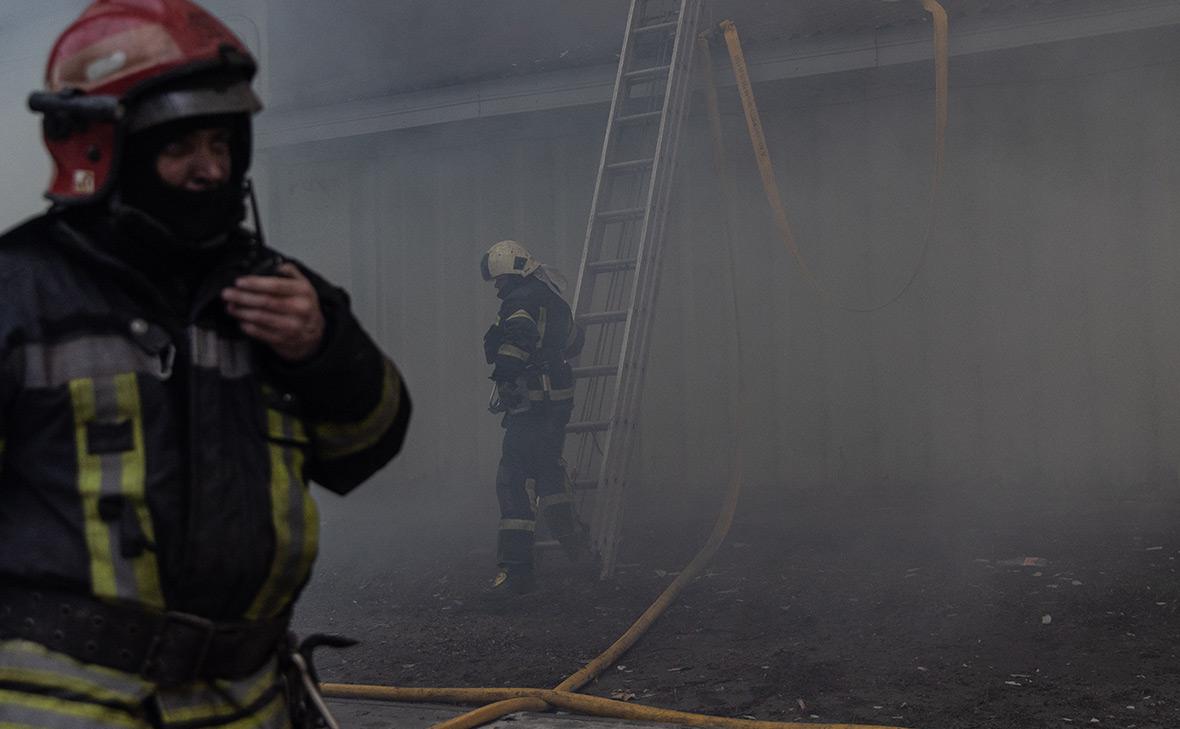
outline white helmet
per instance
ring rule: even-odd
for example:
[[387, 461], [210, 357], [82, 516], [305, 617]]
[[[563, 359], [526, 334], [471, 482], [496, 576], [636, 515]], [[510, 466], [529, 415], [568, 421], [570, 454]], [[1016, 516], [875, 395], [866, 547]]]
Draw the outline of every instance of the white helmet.
[[540, 261], [534, 258], [524, 246], [513, 240], [502, 240], [491, 246], [483, 256], [481, 262], [481, 270], [484, 281], [490, 281], [502, 275], [515, 275], [523, 278], [532, 275], [541, 265]]

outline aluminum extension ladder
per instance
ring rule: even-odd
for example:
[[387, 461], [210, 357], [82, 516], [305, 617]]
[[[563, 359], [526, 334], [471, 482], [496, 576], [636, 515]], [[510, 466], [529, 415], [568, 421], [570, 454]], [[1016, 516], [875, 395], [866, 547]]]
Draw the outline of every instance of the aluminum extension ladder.
[[586, 329], [586, 344], [574, 370], [576, 380], [575, 409], [568, 433], [565, 455], [579, 509], [584, 513], [592, 502], [591, 545], [601, 561], [601, 577], [613, 575], [621, 524], [626, 471], [634, 443], [653, 306], [656, 296], [666, 216], [674, 174], [677, 143], [691, 92], [691, 60], [703, 0], [632, 0], [596, 182], [573, 304], [576, 321]]

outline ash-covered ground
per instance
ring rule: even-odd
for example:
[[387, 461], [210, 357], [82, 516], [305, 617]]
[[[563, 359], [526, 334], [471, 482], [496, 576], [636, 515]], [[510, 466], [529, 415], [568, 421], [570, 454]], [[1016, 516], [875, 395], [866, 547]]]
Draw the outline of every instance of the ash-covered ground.
[[[631, 651], [585, 692], [693, 712], [771, 720], [882, 724], [935, 729], [1087, 726], [1143, 729], [1180, 727], [1180, 587], [1176, 573], [1180, 500], [1162, 488], [1141, 499], [1112, 497], [1107, 503], [1051, 508], [928, 509], [916, 504], [858, 505], [813, 499], [746, 499], [718, 557]], [[485, 594], [494, 569], [494, 513], [477, 525], [439, 508], [418, 508], [327, 520], [326, 552], [297, 612], [298, 630], [341, 633], [361, 640], [360, 646], [318, 656], [325, 681], [410, 686], [553, 686], [615, 641], [693, 556], [712, 527], [712, 515], [630, 520], [616, 578], [600, 582], [591, 566], [570, 566], [559, 552], [543, 555], [538, 592], [497, 605]]]

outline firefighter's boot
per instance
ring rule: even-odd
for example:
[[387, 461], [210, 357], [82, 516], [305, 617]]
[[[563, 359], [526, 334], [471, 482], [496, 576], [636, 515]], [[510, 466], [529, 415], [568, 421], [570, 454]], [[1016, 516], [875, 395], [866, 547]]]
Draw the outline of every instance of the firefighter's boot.
[[502, 565], [492, 583], [491, 591], [495, 597], [521, 595], [532, 592], [535, 587], [535, 579], [532, 565], [524, 564], [508, 564]]
[[535, 587], [533, 556], [534, 534], [533, 528], [534, 522], [530, 520], [504, 519], [501, 524], [498, 540], [497, 560], [499, 570], [492, 583], [491, 590], [493, 596], [521, 595], [532, 591]]

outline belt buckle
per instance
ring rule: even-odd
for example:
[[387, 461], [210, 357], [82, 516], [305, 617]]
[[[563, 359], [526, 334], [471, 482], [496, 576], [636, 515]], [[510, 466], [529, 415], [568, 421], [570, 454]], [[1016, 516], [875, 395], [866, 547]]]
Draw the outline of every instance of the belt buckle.
[[150, 644], [139, 672], [140, 676], [161, 685], [177, 685], [199, 677], [213, 640], [217, 632], [217, 626], [213, 621], [199, 616], [181, 612], [170, 611], [165, 613], [157, 631]]

